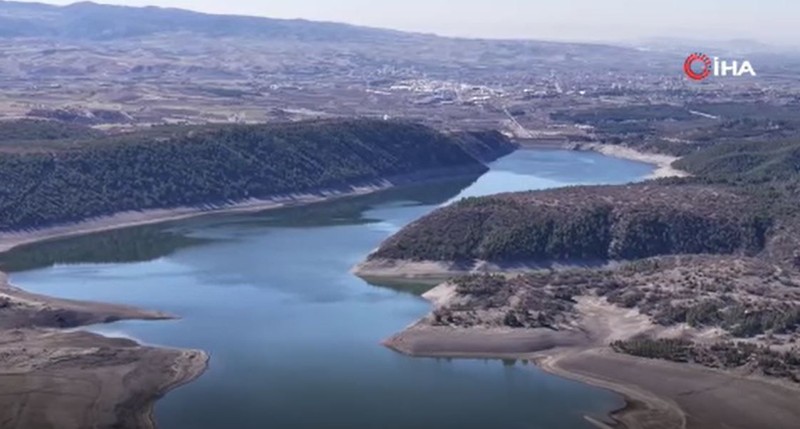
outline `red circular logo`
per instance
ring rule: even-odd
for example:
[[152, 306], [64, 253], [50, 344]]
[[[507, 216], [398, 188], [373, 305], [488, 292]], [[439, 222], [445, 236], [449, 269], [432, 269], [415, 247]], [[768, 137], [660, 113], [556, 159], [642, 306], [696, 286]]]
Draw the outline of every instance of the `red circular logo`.
[[[700, 53], [691, 53], [686, 59], [684, 63], [684, 72], [689, 78], [698, 81], [704, 79], [710, 75], [711, 71], [712, 61], [707, 55]], [[703, 67], [699, 72], [692, 69], [693, 64], [698, 61], [701, 62]]]

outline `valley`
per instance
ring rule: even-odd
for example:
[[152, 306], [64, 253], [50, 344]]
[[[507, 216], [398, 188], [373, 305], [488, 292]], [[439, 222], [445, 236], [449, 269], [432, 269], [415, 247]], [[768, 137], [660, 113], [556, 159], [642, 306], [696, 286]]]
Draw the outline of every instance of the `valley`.
[[639, 40], [616, 44], [458, 38], [316, 21], [207, 14], [171, 8], [114, 6], [85, 2], [64, 6], [0, 0], [0, 270], [0, 317], [0, 427], [41, 428], [188, 428], [334, 427], [363, 428], [453, 427], [564, 428], [794, 428], [800, 416], [800, 222], [797, 205], [800, 189], [800, 55], [796, 50], [739, 40], [702, 42], [708, 55], [748, 59], [758, 72], [755, 76], [690, 81], [681, 66], [699, 42]]

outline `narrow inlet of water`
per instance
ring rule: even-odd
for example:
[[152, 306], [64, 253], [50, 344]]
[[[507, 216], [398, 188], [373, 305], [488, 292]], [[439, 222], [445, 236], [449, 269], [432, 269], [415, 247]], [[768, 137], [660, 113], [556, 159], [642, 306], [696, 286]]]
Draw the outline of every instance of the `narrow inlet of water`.
[[140, 227], [36, 244], [21, 248], [2, 257], [3, 269], [10, 270], [12, 283], [31, 291], [55, 296], [126, 304], [181, 315], [181, 320], [152, 322], [130, 321], [90, 328], [105, 335], [130, 337], [144, 343], [207, 350], [211, 356], [210, 369], [196, 381], [168, 394], [156, 407], [156, 419], [163, 429], [247, 428], [446, 429], [492, 428], [549, 429], [591, 428], [583, 415], [601, 416], [623, 404], [621, 397], [611, 392], [552, 376], [523, 363], [493, 360], [423, 359], [402, 356], [382, 347], [379, 342], [429, 312], [429, 304], [411, 292], [374, 286], [350, 274], [350, 269], [381, 242], [404, 225], [442, 205], [467, 196], [585, 184], [617, 184], [641, 180], [653, 171], [652, 166], [591, 153], [551, 150], [522, 150], [492, 163], [490, 171], [479, 178], [422, 185], [302, 207], [251, 214], [216, 215], [160, 225]]

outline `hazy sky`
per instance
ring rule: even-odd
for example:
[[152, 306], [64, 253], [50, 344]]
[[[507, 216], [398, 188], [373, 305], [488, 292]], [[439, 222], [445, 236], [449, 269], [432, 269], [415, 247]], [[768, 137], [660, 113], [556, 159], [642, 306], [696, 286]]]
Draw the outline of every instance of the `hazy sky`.
[[[800, 1], [793, 0], [390, 0], [103, 0], [99, 2], [139, 6], [152, 5], [183, 8], [214, 13], [239, 14], [345, 22], [373, 26], [469, 37], [536, 38], [541, 39], [607, 41], [633, 40], [650, 37], [668, 37], [694, 39], [728, 39], [749, 38], [780, 44], [800, 44]], [[44, 0], [48, 4], [70, 4], [71, 0]]]

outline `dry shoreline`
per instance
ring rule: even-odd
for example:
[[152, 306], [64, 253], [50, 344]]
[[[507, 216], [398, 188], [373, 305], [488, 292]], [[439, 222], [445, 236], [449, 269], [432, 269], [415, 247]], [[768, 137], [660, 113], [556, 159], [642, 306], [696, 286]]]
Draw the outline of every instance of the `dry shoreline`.
[[168, 222], [213, 214], [258, 212], [268, 210], [330, 201], [335, 199], [365, 195], [407, 185], [451, 180], [476, 176], [484, 172], [481, 165], [470, 165], [432, 170], [420, 171], [415, 173], [375, 180], [361, 182], [335, 188], [322, 189], [301, 193], [278, 195], [262, 198], [256, 198], [224, 204], [122, 212], [70, 224], [63, 224], [40, 229], [8, 232], [0, 232], [0, 254], [20, 246], [48, 240], [89, 234], [111, 230]]
[[[209, 357], [204, 351], [144, 346], [131, 340], [106, 337], [83, 331], [65, 331], [61, 329], [129, 319], [150, 320], [171, 319], [172, 315], [118, 305], [67, 300], [32, 294], [8, 284], [6, 275], [0, 271], [0, 425], [13, 424], [22, 427], [53, 428], [115, 427], [126, 428], [154, 428], [153, 409], [155, 401], [170, 391], [199, 377], [207, 368]], [[474, 166], [431, 171], [310, 193], [278, 196], [213, 207], [190, 207], [122, 213], [77, 223], [30, 231], [0, 233], [0, 254], [16, 247], [42, 241], [129, 227], [172, 221], [214, 213], [251, 212], [306, 204], [371, 193], [417, 182], [453, 179], [479, 173]], [[73, 380], [87, 380], [77, 391]]]
[[[800, 420], [800, 386], [758, 375], [735, 373], [708, 368], [697, 365], [634, 357], [613, 352], [608, 344], [615, 340], [629, 338], [642, 332], [658, 332], [659, 327], [637, 311], [615, 306], [598, 297], [579, 297], [576, 307], [582, 316], [578, 325], [568, 329], [554, 330], [544, 328], [526, 329], [474, 327], [464, 328], [433, 325], [429, 317], [423, 318], [384, 342], [385, 346], [409, 356], [432, 357], [517, 359], [529, 360], [551, 374], [616, 392], [625, 398], [626, 406], [608, 414], [615, 422], [614, 427], [629, 429], [672, 429], [677, 428], [700, 429], [747, 429], [761, 427], [776, 429], [793, 429]], [[422, 295], [436, 307], [445, 305], [454, 297], [451, 285], [445, 283]], [[592, 416], [585, 417], [598, 427], [611, 427]]]
[[656, 170], [646, 179], [652, 179], [672, 177], [687, 177], [691, 175], [687, 172], [673, 167], [672, 164], [680, 158], [669, 155], [645, 152], [639, 151], [629, 147], [618, 145], [611, 145], [596, 143], [580, 143], [569, 147], [573, 150], [591, 150], [608, 156], [651, 164], [657, 166]]
[[476, 260], [469, 264], [441, 261], [432, 261], [426, 260], [418, 261], [378, 258], [373, 258], [361, 262], [351, 269], [352, 273], [366, 280], [378, 283], [405, 282], [412, 281], [416, 283], [427, 284], [435, 286], [457, 275], [501, 272], [507, 274], [522, 273], [545, 269], [590, 268], [612, 267], [618, 264], [618, 261], [609, 260], [562, 262], [563, 261], [543, 262], [534, 261], [500, 265], [486, 261]]
[[[109, 338], [86, 332], [69, 332], [58, 329], [128, 319], [153, 320], [169, 319], [174, 316], [116, 305], [63, 300], [29, 293], [7, 283], [6, 275], [0, 271], [0, 304], [10, 302], [11, 306], [0, 306], [0, 388], [0, 426], [15, 424], [24, 427], [80, 428], [91, 427], [155, 428], [153, 409], [155, 402], [169, 392], [198, 378], [207, 368], [209, 357], [204, 351], [143, 346], [133, 341]], [[110, 230], [177, 220], [213, 213], [257, 211], [316, 202], [339, 197], [365, 194], [394, 186], [388, 182], [352, 188], [349, 192], [334, 191], [252, 200], [229, 206], [210, 208], [182, 208], [123, 213], [82, 222], [32, 231], [0, 233], [0, 254], [16, 247], [37, 242]], [[87, 397], [75, 390], [67, 380], [89, 380], [83, 388], [104, 393]], [[36, 366], [26, 366], [24, 362], [36, 362]]]
[[[650, 320], [637, 312], [616, 307], [596, 298], [583, 297], [578, 304], [583, 317], [578, 327], [566, 330], [490, 328], [459, 328], [433, 325], [426, 317], [386, 340], [383, 344], [400, 353], [412, 356], [513, 359], [529, 359], [547, 372], [619, 393], [625, 398], [626, 406], [609, 414], [616, 423], [613, 427], [651, 429], [687, 428], [692, 429], [747, 429], [761, 427], [793, 429], [800, 420], [800, 386], [750, 374], [736, 374], [695, 365], [640, 358], [614, 353], [608, 345], [614, 340], [630, 338], [637, 333], [658, 332]], [[360, 263], [352, 270], [355, 274], [373, 281], [420, 281], [427, 284], [444, 281], [456, 274], [475, 272], [492, 272], [511, 273], [542, 269], [560, 268], [562, 264], [533, 263], [502, 267], [481, 260], [467, 265], [435, 261], [373, 260]], [[572, 150], [591, 150], [612, 156], [655, 164], [658, 168], [650, 178], [685, 176], [689, 174], [670, 166], [677, 158], [662, 155], [642, 153], [630, 148], [589, 143], [561, 145]], [[446, 304], [449, 298], [445, 284], [423, 295], [436, 306]], [[587, 415], [586, 420], [601, 428], [612, 427]], [[610, 262], [578, 262], [577, 266], [614, 264]]]
[[[7, 284], [4, 274], [0, 273], [0, 297], [12, 303], [12, 309], [0, 307], [0, 354], [4, 357], [0, 372], [0, 423], [12, 423], [37, 427], [81, 428], [94, 425], [121, 427], [154, 427], [152, 411], [155, 400], [172, 390], [199, 377], [207, 367], [209, 356], [201, 351], [148, 347], [129, 340], [109, 338], [86, 332], [65, 332], [59, 328], [129, 319], [164, 319], [172, 316], [120, 306], [55, 299], [28, 293]], [[388, 189], [404, 183], [445, 177], [449, 172], [452, 178], [469, 173], [461, 169], [446, 172], [422, 172], [423, 179], [408, 178], [389, 179], [341, 189], [282, 196], [215, 207], [185, 207], [172, 209], [122, 213], [72, 224], [43, 229], [0, 234], [0, 254], [22, 245], [58, 238], [87, 234], [114, 229], [172, 221], [213, 213], [258, 211], [365, 194]], [[76, 386], [74, 380], [87, 380], [86, 385]], [[98, 393], [86, 395], [87, 390]]]
[[[428, 284], [435, 285], [446, 280], [454, 275], [470, 273], [493, 272], [522, 272], [546, 268], [562, 268], [566, 265], [557, 261], [551, 263], [536, 261], [508, 266], [501, 266], [485, 261], [475, 261], [469, 266], [439, 261], [419, 261], [376, 259], [368, 259], [353, 267], [352, 274], [377, 283], [413, 281]], [[624, 146], [595, 143], [572, 143], [568, 142], [550, 143], [540, 143], [527, 140], [520, 142], [522, 149], [559, 149], [582, 151], [594, 151], [607, 156], [653, 164], [657, 169], [645, 179], [675, 177], [689, 177], [690, 173], [674, 168], [671, 164], [680, 158], [668, 155], [643, 152]], [[579, 267], [613, 265], [615, 261], [575, 261], [570, 267]]]
[[521, 144], [523, 148], [544, 148], [551, 149], [558, 148], [567, 150], [584, 151], [592, 151], [600, 153], [607, 156], [650, 164], [656, 166], [656, 170], [645, 179], [653, 179], [671, 177], [687, 177], [691, 175], [687, 172], [673, 167], [672, 164], [680, 158], [670, 155], [640, 151], [626, 146], [605, 144], [593, 142], [571, 142], [567, 141], [556, 143], [541, 143], [529, 140], [522, 140]]
[[76, 223], [56, 226], [37, 230], [0, 233], [0, 253], [6, 252], [20, 246], [53, 239], [84, 235], [111, 230], [154, 224], [186, 219], [199, 216], [222, 213], [253, 212], [280, 208], [297, 205], [310, 204], [345, 197], [362, 195], [388, 189], [394, 186], [389, 181], [382, 184], [376, 184], [353, 187], [350, 192], [335, 191], [281, 196], [265, 199], [254, 199], [233, 204], [216, 207], [182, 207], [170, 209], [159, 209], [118, 213], [110, 216], [106, 216]]
[[[322, 190], [318, 192], [282, 195], [261, 199], [255, 199], [218, 206], [200, 207], [184, 207], [124, 212], [75, 223], [28, 231], [0, 232], [0, 253], [6, 252], [16, 247], [52, 239], [83, 235], [110, 230], [168, 222], [217, 213], [254, 212], [298, 205], [311, 204], [340, 198], [364, 195], [389, 189], [416, 181], [428, 181], [463, 177], [472, 172], [457, 168], [434, 172], [427, 172], [355, 185], [341, 189]], [[628, 147], [595, 143], [570, 143], [557, 146], [563, 149], [572, 150], [590, 150], [609, 156], [652, 164], [658, 168], [647, 178], [686, 177], [688, 173], [670, 166], [678, 158], [667, 155], [641, 152]], [[543, 147], [553, 148], [552, 145], [538, 145], [522, 141], [521, 150]]]
[[0, 426], [48, 428], [118, 427], [125, 428], [153, 428], [152, 410], [155, 400], [175, 388], [199, 377], [205, 370], [209, 359], [207, 353], [197, 350], [183, 350], [143, 346], [131, 340], [105, 337], [84, 331], [70, 331], [62, 329], [127, 319], [160, 320], [175, 318], [167, 314], [119, 305], [52, 298], [27, 292], [8, 284], [6, 276], [0, 272], [0, 387]]

